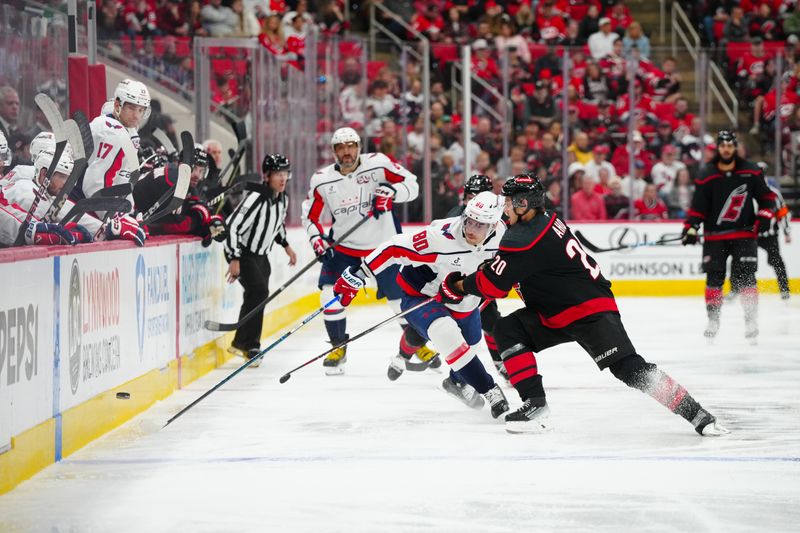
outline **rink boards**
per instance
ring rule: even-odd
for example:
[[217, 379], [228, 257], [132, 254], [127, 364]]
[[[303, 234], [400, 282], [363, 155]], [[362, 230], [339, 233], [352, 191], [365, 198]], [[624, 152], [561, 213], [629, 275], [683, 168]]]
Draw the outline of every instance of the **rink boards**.
[[[241, 288], [224, 282], [226, 264], [219, 243], [205, 249], [193, 238], [151, 238], [143, 249], [119, 242], [74, 247], [45, 247], [0, 251], [0, 276], [6, 289], [0, 293], [0, 495], [44, 467], [66, 456], [226, 361], [230, 336], [204, 330], [204, 320], [235, 322], [241, 302]], [[618, 295], [701, 295], [703, 287], [699, 246], [664, 245], [594, 255]], [[272, 303], [265, 318], [264, 336], [270, 336], [319, 306], [316, 280], [318, 270], [313, 268]], [[680, 223], [576, 224], [571, 225], [599, 247], [646, 242], [680, 235]], [[282, 249], [272, 251], [272, 291], [294, 274]], [[781, 248], [795, 288], [800, 280], [800, 246], [796, 242]], [[298, 228], [289, 230], [289, 241], [294, 244], [300, 267], [312, 259], [304, 231]], [[761, 250], [758, 277], [763, 290], [776, 290], [773, 272]], [[117, 391], [130, 393], [130, 399], [117, 399]], [[361, 297], [355, 302], [366, 305], [374, 300]]]

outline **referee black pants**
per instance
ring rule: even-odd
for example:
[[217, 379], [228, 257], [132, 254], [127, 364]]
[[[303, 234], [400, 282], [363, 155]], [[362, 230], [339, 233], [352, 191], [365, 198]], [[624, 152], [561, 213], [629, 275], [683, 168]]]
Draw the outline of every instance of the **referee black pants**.
[[[269, 292], [268, 284], [271, 268], [267, 256], [244, 253], [240, 259], [240, 275], [238, 279], [244, 289], [244, 299], [239, 315], [239, 320], [268, 298]], [[264, 307], [237, 330], [232, 344], [241, 350], [259, 349], [263, 322]]]

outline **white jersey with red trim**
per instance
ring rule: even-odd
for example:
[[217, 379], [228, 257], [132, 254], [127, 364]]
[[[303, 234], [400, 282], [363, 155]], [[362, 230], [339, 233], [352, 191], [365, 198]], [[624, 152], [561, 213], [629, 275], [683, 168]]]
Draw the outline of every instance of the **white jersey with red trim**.
[[[497, 222], [482, 245], [474, 246], [467, 243], [464, 237], [462, 227], [462, 218], [459, 216], [433, 221], [421, 231], [396, 235], [379, 246], [364, 259], [365, 269], [375, 275], [394, 263], [403, 265], [398, 278], [398, 282], [406, 293], [413, 295], [436, 296], [441, 283], [448, 274], [454, 272], [461, 272], [465, 275], [475, 271], [485, 261], [493, 257], [506, 230], [504, 222]], [[476, 309], [482, 300], [478, 296], [468, 295], [459, 303], [446, 305], [450, 309], [457, 312], [468, 312]]]
[[[21, 175], [16, 172], [21, 167], [15, 167], [14, 171], [5, 179], [0, 181], [1, 193], [7, 202], [27, 213], [36, 197], [39, 186], [36, 182]], [[94, 234], [100, 229], [101, 224], [100, 220], [85, 213], [77, 222]], [[43, 219], [51, 205], [53, 198], [48, 196], [40, 201], [33, 215], [39, 220]], [[52, 222], [56, 223], [71, 210], [75, 204], [71, 200], [66, 200], [60, 211], [53, 218]]]
[[135, 129], [126, 128], [112, 116], [102, 115], [95, 118], [90, 124], [94, 143], [93, 153], [88, 154], [88, 166], [84, 176], [70, 193], [70, 198], [77, 199], [90, 197], [99, 190], [110, 186], [127, 182], [129, 173], [137, 169], [139, 164], [138, 157], [139, 137]]
[[[337, 170], [337, 165], [332, 164], [317, 171], [311, 178], [309, 192], [302, 205], [301, 221], [311, 239], [325, 235], [321, 220], [324, 213], [329, 213], [332, 218], [332, 238], [343, 234], [370, 212], [374, 193], [378, 186], [386, 184], [395, 190], [394, 202], [401, 203], [412, 201], [418, 196], [419, 187], [415, 175], [383, 154], [377, 153], [360, 154], [359, 166], [352, 173], [344, 175]], [[336, 248], [347, 255], [364, 257], [380, 243], [397, 234], [394, 218], [388, 214], [369, 220]]]
[[26, 213], [16, 206], [11, 205], [3, 196], [2, 191], [0, 191], [0, 244], [11, 246], [15, 243], [18, 232], [21, 225], [26, 217]]

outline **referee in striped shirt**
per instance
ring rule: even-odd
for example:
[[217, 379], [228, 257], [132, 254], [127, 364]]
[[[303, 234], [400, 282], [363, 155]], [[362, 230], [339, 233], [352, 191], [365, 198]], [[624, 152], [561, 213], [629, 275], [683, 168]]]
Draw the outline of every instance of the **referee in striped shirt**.
[[[280, 154], [266, 155], [262, 163], [263, 183], [247, 185], [248, 194], [228, 218], [228, 234], [225, 246], [225, 256], [229, 263], [227, 277], [229, 284], [239, 280], [244, 289], [244, 299], [239, 315], [240, 319], [269, 297], [268, 283], [271, 270], [268, 254], [275, 242], [284, 247], [291, 266], [296, 264], [296, 255], [286, 239], [285, 219], [287, 212], [287, 197], [284, 191], [290, 175], [290, 165], [288, 159]], [[229, 352], [251, 359], [259, 353], [263, 319], [263, 308], [237, 330]]]

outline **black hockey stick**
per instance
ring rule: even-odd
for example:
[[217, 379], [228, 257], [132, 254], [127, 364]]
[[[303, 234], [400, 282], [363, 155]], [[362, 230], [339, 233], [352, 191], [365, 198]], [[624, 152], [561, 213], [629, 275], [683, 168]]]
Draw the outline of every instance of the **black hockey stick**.
[[24, 244], [25, 240], [25, 233], [30, 222], [41, 200], [45, 195], [50, 182], [60, 159], [66, 147], [69, 133], [66, 123], [61, 116], [58, 107], [50, 97], [42, 93], [35, 95], [35, 102], [45, 116], [53, 132], [56, 143], [53, 159], [47, 171], [44, 179], [38, 189], [31, 206], [27, 213], [23, 223], [20, 227], [13, 246], [19, 246]]
[[132, 193], [132, 186], [130, 182], [110, 186], [99, 190], [92, 195], [92, 198], [101, 197], [107, 198], [122, 197], [126, 197]]
[[212, 207], [224, 201], [228, 195], [239, 192], [246, 188], [250, 183], [257, 183], [262, 180], [262, 176], [255, 173], [249, 173], [238, 176], [236, 183], [220, 191], [220, 188], [211, 189], [207, 192], [219, 192], [207, 202], [208, 207]]
[[284, 374], [279, 380], [281, 384], [289, 380], [293, 373], [324, 357], [339, 348], [347, 345], [358, 339], [363, 337], [387, 324], [412, 312], [435, 300], [435, 297], [431, 297], [406, 310], [394, 315], [371, 327], [361, 332], [345, 341], [333, 346], [327, 350]]
[[174, 188], [166, 191], [143, 215], [142, 224], [151, 223], [163, 217], [181, 207], [187, 195], [191, 177], [193, 158], [193, 143], [189, 143], [188, 149], [184, 149], [181, 156], [182, 160], [178, 167], [178, 178]]
[[[225, 332], [238, 329], [280, 294], [289, 286], [319, 262], [316, 257], [288, 280], [281, 285], [275, 292], [259, 304], [238, 321], [234, 323], [223, 323], [207, 320], [204, 325], [207, 330]], [[343, 241], [348, 237], [373, 216], [370, 212], [368, 214], [336, 240], [330, 247], [334, 247]]]
[[309, 315], [293, 328], [282, 335], [266, 348], [250, 359], [211, 388], [168, 420], [163, 427], [165, 427], [189, 410], [220, 387], [256, 361], [261, 359], [264, 355], [312, 320], [330, 306], [339, 300], [339, 296], [336, 296]]
[[81, 111], [76, 111], [73, 116], [73, 121], [65, 123], [68, 132], [68, 136], [72, 149], [74, 161], [73, 170], [59, 193], [51, 204], [44, 218], [44, 222], [51, 222], [58, 219], [59, 214], [72, 191], [76, 185], [85, 174], [88, 164], [88, 156], [92, 154], [94, 149], [93, 137], [88, 120]]
[[682, 236], [672, 237], [666, 238], [663, 236], [659, 239], [655, 241], [642, 242], [633, 244], [621, 244], [614, 247], [602, 248], [595, 245], [584, 236], [577, 229], [574, 233], [576, 237], [585, 248], [594, 253], [602, 253], [614, 251], [633, 249], [641, 247], [661, 246], [669, 243], [681, 241]]
[[130, 201], [124, 197], [112, 197], [94, 196], [92, 197], [79, 200], [61, 220], [60, 224], [65, 225], [72, 221], [78, 221], [85, 213], [102, 212], [107, 212], [112, 214], [123, 213], [129, 213], [132, 207]]

